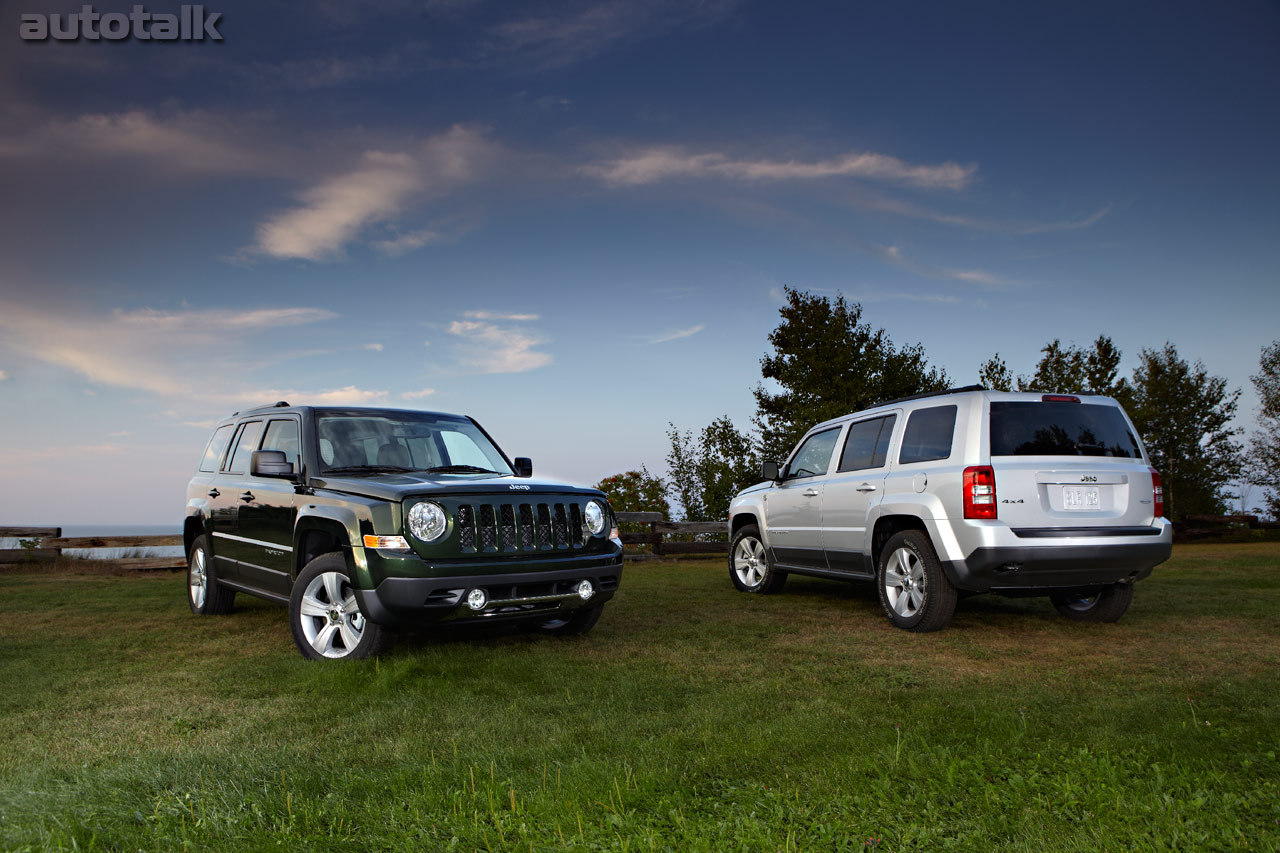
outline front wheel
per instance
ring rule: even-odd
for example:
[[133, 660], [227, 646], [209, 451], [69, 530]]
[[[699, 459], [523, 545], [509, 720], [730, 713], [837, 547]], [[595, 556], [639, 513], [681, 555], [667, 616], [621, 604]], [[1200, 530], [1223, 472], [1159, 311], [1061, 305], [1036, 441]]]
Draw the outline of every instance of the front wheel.
[[361, 611], [348, 576], [343, 554], [331, 553], [312, 559], [300, 573], [294, 585], [289, 604], [289, 616], [292, 635], [301, 653], [309, 659], [362, 659], [378, 655], [390, 647], [393, 638], [391, 632], [383, 626], [368, 620]]
[[732, 583], [737, 590], [751, 593], [768, 594], [780, 591], [788, 576], [773, 566], [763, 543], [759, 529], [756, 525], [745, 525], [735, 535], [730, 546], [729, 572]]
[[1052, 593], [1050, 599], [1057, 611], [1064, 617], [1075, 621], [1092, 622], [1115, 622], [1125, 614], [1132, 601], [1134, 589], [1132, 583], [1121, 583], [1099, 588], [1074, 590]]
[[927, 535], [919, 530], [905, 530], [891, 537], [882, 549], [877, 572], [877, 586], [883, 611], [893, 625], [906, 630], [924, 632], [940, 630], [948, 624], [954, 612], [958, 598], [957, 591], [946, 575]]

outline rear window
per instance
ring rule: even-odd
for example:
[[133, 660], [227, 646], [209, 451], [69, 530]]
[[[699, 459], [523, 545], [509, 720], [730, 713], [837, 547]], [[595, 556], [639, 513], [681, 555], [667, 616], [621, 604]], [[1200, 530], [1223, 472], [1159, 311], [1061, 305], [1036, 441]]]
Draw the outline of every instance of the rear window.
[[903, 435], [898, 464], [904, 464], [945, 459], [951, 455], [957, 409], [954, 405], [918, 409], [909, 415]]
[[992, 456], [1094, 456], [1128, 458], [1141, 458], [1140, 446], [1120, 410], [1113, 405], [1060, 402], [1021, 401], [1017, 402], [991, 402], [990, 407], [990, 452]]
[[850, 426], [838, 470], [840, 472], [864, 469], [880, 468], [885, 464], [889, 440], [897, 416], [891, 415], [857, 423]]

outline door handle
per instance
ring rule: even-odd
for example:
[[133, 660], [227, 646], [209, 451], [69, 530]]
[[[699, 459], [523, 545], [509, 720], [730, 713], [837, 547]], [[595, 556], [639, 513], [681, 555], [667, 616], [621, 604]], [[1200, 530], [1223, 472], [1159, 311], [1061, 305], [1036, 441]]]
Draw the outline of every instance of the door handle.
[[876, 485], [871, 483], [863, 483], [856, 487], [856, 490], [860, 492], [870, 492], [876, 490]]
[[245, 502], [251, 502], [255, 500], [254, 496], [251, 492], [247, 491], [241, 495], [240, 499]]
[[221, 494], [215, 487], [207, 492], [208, 496], [212, 498], [216, 498]]
[[819, 492], [811, 488], [803, 492], [803, 496], [809, 497], [813, 497], [818, 496]]

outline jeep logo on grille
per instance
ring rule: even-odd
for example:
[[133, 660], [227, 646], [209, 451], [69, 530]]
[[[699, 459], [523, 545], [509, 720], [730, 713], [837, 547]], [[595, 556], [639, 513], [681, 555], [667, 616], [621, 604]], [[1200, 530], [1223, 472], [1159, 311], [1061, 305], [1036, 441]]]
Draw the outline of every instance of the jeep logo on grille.
[[530, 485], [514, 484], [509, 484], [509, 490], [519, 490], [526, 491], [530, 490]]
[[1097, 482], [1097, 477], [1090, 475], [1083, 475], [1080, 482], [1085, 483]]

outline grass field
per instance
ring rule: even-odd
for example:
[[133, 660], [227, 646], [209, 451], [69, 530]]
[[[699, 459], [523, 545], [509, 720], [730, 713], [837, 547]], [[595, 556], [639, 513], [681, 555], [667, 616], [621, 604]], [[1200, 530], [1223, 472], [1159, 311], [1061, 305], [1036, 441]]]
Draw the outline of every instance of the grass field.
[[745, 596], [732, 591], [720, 560], [628, 567], [622, 589], [593, 633], [575, 640], [518, 634], [410, 635], [380, 662], [308, 663], [293, 648], [283, 608], [241, 596], [232, 616], [195, 618], [187, 611], [183, 577], [21, 571], [0, 574], [0, 845], [9, 850], [663, 850], [1278, 850], [1280, 838], [1280, 545], [1178, 546], [1173, 560], [1140, 585], [1130, 614], [1117, 625], [1081, 625], [1058, 618], [1047, 601], [977, 597], [963, 602], [951, 629], [916, 636], [889, 628], [870, 588], [794, 578], [777, 597]]

